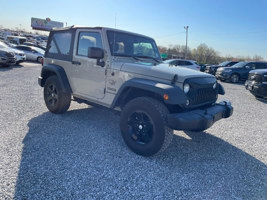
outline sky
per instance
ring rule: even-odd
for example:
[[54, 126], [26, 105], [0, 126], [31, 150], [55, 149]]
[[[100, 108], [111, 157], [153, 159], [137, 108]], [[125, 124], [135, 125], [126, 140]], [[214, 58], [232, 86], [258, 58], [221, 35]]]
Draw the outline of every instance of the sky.
[[98, 26], [111, 27], [138, 33], [149, 36], [155, 39], [158, 45], [168, 47], [171, 45], [185, 45], [186, 41], [186, 31], [184, 26], [189, 26], [188, 31], [188, 47], [192, 49], [203, 43], [216, 50], [222, 56], [231, 55], [235, 57], [240, 56], [244, 57], [257, 55], [263, 57], [267, 62], [267, 0], [164, 0], [77, 0], [73, 1], [69, 0], [48, 0], [44, 1], [24, 0], [25, 1], [17, 0], [10, 1], [4, 0], [0, 0], [1, 9], [0, 18], [0, 26], [7, 28], [21, 28], [31, 32], [31, 17], [45, 19], [49, 17], [52, 21], [58, 21], [68, 25], [79, 25], [93, 27]]

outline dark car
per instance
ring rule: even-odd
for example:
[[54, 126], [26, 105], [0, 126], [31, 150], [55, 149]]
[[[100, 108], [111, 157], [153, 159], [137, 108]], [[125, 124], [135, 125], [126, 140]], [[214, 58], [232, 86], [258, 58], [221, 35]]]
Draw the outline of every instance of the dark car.
[[31, 42], [24, 42], [23, 46], [24, 45], [29, 46], [37, 47], [45, 51], [46, 49], [46, 47], [41, 45], [35, 44]]
[[16, 60], [15, 53], [11, 51], [10, 51], [7, 49], [0, 49], [0, 66], [8, 66], [16, 64]]
[[245, 86], [247, 90], [248, 90], [256, 97], [263, 98], [267, 98], [267, 69], [263, 69], [259, 70], [253, 70], [249, 72], [248, 80], [245, 82]]
[[240, 81], [241, 80], [247, 80], [249, 72], [252, 70], [259, 69], [267, 69], [267, 62], [254, 61], [251, 61], [247, 62], [240, 62], [236, 64], [231, 67], [221, 67], [217, 69], [216, 75], [215, 75], [217, 79], [224, 81], [230, 81], [234, 83], [236, 83]]
[[210, 74], [215, 75], [218, 68], [221, 67], [230, 67], [238, 63], [238, 61], [227, 61], [223, 62], [218, 65], [214, 65], [206, 66], [205, 71], [205, 72]]

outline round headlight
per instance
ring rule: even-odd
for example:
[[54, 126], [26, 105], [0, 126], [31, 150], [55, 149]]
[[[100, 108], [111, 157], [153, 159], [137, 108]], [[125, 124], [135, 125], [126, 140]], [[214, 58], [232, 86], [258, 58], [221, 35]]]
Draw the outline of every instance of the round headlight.
[[215, 89], [217, 85], [217, 82], [215, 82], [213, 86], [213, 89]]
[[186, 83], [186, 85], [185, 83], [183, 88], [184, 92], [185, 93], [187, 94], [188, 93], [190, 89], [190, 85]]

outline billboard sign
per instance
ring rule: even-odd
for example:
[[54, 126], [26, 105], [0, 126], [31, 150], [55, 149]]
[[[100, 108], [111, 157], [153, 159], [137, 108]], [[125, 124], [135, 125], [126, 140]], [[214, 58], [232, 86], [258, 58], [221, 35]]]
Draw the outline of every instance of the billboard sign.
[[54, 28], [63, 28], [64, 24], [63, 22], [51, 21], [50, 18], [43, 19], [35, 18], [31, 18], [31, 25], [32, 29], [37, 30], [49, 31], [53, 29]]

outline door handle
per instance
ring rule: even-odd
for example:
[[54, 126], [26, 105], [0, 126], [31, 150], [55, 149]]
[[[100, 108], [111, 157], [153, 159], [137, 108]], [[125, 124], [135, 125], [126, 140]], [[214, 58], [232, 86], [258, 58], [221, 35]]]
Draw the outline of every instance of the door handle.
[[82, 64], [78, 61], [72, 61], [72, 64], [76, 65], [80, 65]]

